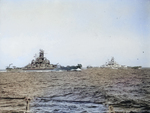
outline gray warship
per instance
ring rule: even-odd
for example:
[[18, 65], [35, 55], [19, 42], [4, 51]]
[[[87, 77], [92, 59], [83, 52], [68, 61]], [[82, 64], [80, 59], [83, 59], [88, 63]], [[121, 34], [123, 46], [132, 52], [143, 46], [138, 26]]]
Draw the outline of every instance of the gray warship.
[[45, 57], [44, 56], [44, 50], [40, 49], [39, 56], [32, 60], [31, 63], [30, 63], [21, 69], [26, 70], [52, 70], [56, 68], [57, 66], [58, 65], [50, 64], [50, 61]]

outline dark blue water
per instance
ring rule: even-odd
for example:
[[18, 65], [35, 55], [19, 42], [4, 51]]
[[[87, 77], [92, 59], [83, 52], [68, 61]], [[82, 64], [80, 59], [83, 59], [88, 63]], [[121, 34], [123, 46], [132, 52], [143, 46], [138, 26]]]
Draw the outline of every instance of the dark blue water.
[[41, 97], [43, 98], [37, 98], [30, 104], [31, 108], [30, 107], [31, 112], [36, 113], [102, 113], [108, 111], [107, 107], [101, 104], [91, 103], [93, 102], [88, 101], [84, 101], [68, 100], [57, 100], [46, 97], [47, 98]]

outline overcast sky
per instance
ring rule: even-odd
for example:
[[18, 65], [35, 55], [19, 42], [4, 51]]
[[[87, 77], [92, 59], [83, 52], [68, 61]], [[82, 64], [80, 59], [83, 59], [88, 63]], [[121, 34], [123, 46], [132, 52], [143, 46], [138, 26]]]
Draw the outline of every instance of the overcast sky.
[[146, 67], [150, 66], [150, 0], [0, 0], [0, 69], [3, 69], [11, 63], [16, 66], [21, 67], [26, 65], [31, 62], [34, 57], [34, 55], [39, 53], [39, 49], [42, 49], [46, 52], [45, 57], [53, 64], [59, 63], [61, 65], [76, 65], [80, 63], [85, 67], [88, 65], [96, 66], [100, 66], [104, 64], [112, 57], [114, 57], [116, 62], [122, 65], [133, 66], [142, 65], [140, 66]]

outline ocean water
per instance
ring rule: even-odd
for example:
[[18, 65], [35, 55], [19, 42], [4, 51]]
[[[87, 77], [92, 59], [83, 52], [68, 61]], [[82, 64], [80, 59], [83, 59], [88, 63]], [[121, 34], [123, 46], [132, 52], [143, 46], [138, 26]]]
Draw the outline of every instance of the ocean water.
[[105, 106], [101, 104], [98, 104], [86, 101], [65, 100], [57, 100], [46, 97], [46, 98], [44, 97], [40, 97], [42, 98], [37, 98], [29, 105], [31, 106], [30, 111], [34, 113], [103, 113], [108, 111], [108, 108]]
[[8, 72], [4, 69], [0, 69], [0, 72]]

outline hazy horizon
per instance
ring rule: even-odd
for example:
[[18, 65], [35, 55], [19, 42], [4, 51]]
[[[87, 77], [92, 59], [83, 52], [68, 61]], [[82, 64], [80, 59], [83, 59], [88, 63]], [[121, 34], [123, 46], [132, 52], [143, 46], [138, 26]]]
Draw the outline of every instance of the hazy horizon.
[[150, 67], [150, 1], [148, 0], [112, 0], [70, 0], [72, 1], [66, 0], [29, 0], [0, 0], [0, 65], [0, 69], [5, 69], [9, 64], [13, 63], [13, 65], [18, 67], [22, 67], [26, 65], [31, 62], [34, 57], [34, 55], [39, 53], [39, 49], [42, 49], [46, 52], [45, 57], [50, 60], [51, 64], [59, 64], [64, 66], [82, 64], [84, 68], [89, 65], [94, 66], [100, 66], [104, 64], [114, 56], [116, 62], [121, 65], [134, 66]]

